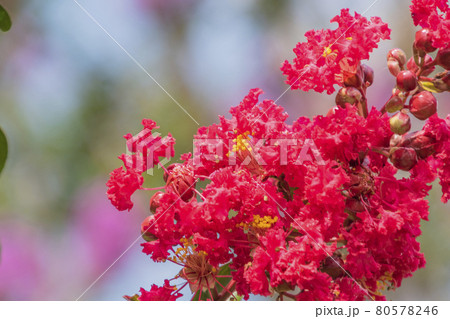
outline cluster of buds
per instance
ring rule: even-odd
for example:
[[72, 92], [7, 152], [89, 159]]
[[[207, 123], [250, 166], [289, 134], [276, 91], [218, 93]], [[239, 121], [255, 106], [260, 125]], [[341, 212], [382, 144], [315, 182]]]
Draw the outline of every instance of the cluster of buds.
[[416, 165], [419, 160], [423, 160], [434, 154], [436, 150], [435, 145], [436, 141], [434, 137], [429, 135], [423, 130], [414, 132], [403, 135], [394, 134], [391, 138], [390, 143], [390, 154], [389, 152], [390, 159], [394, 166], [403, 170], [408, 171]]
[[[450, 59], [449, 48], [439, 49], [434, 59], [428, 54], [437, 50], [432, 44], [430, 30], [425, 28], [416, 32], [413, 48], [414, 55], [407, 61], [405, 52], [397, 48], [390, 50], [387, 56], [387, 63], [390, 73], [396, 77], [396, 86], [393, 90], [392, 95], [383, 108], [383, 112], [396, 113], [390, 119], [390, 128], [394, 135], [391, 141], [391, 148], [388, 154], [393, 164], [399, 169], [410, 170], [417, 162], [417, 152], [422, 153], [427, 141], [422, 138], [418, 139], [422, 145], [414, 147], [405, 147], [404, 143], [409, 144], [418, 136], [417, 132], [401, 138], [397, 136], [407, 134], [411, 128], [410, 114], [420, 120], [425, 120], [437, 112], [437, 101], [433, 93], [438, 93], [450, 90]], [[445, 69], [431, 78], [427, 77], [435, 71], [436, 65]]]

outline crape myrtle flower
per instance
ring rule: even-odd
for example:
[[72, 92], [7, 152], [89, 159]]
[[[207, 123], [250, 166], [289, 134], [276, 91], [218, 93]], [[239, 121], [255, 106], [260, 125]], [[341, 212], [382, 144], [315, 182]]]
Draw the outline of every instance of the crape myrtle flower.
[[123, 297], [127, 300], [151, 301], [174, 301], [182, 296], [182, 294], [176, 291], [176, 287], [170, 285], [169, 281], [165, 279], [164, 286], [160, 287], [156, 285], [152, 285], [150, 290], [146, 291], [143, 287], [140, 290], [141, 295], [125, 296]]
[[413, 19], [414, 25], [418, 25], [426, 29], [432, 47], [437, 48], [447, 48], [450, 42], [450, 8], [447, 0], [412, 0], [412, 4], [410, 6], [411, 15]]
[[[338, 108], [327, 116], [318, 116], [313, 119], [299, 118], [290, 125], [285, 122], [287, 116], [282, 108], [269, 100], [257, 102], [262, 90], [252, 89], [238, 106], [231, 109], [231, 120], [221, 116], [219, 124], [199, 128], [196, 137], [198, 158], [194, 159], [191, 154], [182, 154], [182, 163], [172, 164], [166, 169], [164, 191], [156, 193], [150, 204], [152, 214], [142, 223], [143, 252], [156, 262], [174, 262], [183, 269], [170, 281], [177, 281], [178, 285], [165, 283], [163, 287], [152, 286], [150, 292], [141, 289], [141, 296], [126, 297], [131, 300], [172, 300], [178, 298], [183, 287], [189, 286], [194, 298], [216, 300], [226, 296], [235, 298], [235, 294], [248, 298], [250, 294], [266, 296], [278, 294], [280, 299], [311, 300], [362, 300], [368, 298], [384, 300], [382, 290], [388, 287], [394, 289], [400, 286], [403, 279], [426, 264], [416, 239], [420, 234], [420, 221], [428, 217], [428, 205], [425, 199], [429, 190], [430, 174], [421, 174], [422, 161], [412, 172], [411, 178], [399, 180], [395, 177], [397, 170], [378, 150], [389, 147], [393, 134], [390, 128], [389, 117], [372, 108], [366, 119], [359, 115], [355, 107]], [[280, 135], [299, 142], [288, 145], [285, 165], [280, 163], [280, 145], [270, 142]], [[314, 142], [315, 150], [310, 150], [309, 161], [298, 162], [299, 155], [309, 139]], [[211, 148], [207, 141], [219, 141], [225, 149], [220, 157], [216, 157], [217, 144]], [[209, 182], [205, 188], [197, 190], [195, 184], [199, 178]], [[444, 128], [436, 129], [436, 124], [427, 130], [440, 137]], [[258, 148], [258, 155], [251, 150], [258, 140], [265, 140]], [[229, 157], [237, 153], [237, 159], [230, 164]], [[314, 152], [318, 153], [320, 161], [313, 157]], [[228, 273], [220, 272], [226, 265]], [[292, 293], [299, 288], [301, 293]]]
[[126, 210], [130, 210], [133, 206], [133, 202], [131, 201], [131, 197], [135, 191], [141, 188], [144, 181], [143, 176], [132, 169], [126, 170], [120, 167], [111, 172], [109, 180], [106, 185], [108, 188], [107, 194], [112, 204], [120, 211]]
[[[397, 80], [391, 96], [380, 110], [367, 104], [366, 90], [374, 81], [374, 70], [362, 63], [382, 39], [389, 39], [390, 29], [377, 17], [367, 19], [356, 13], [352, 16], [346, 8], [331, 21], [340, 25], [335, 29], [306, 32], [307, 42], [299, 43], [294, 51], [297, 55], [292, 64], [286, 61], [281, 69], [293, 89], [334, 92], [334, 85], [341, 86], [336, 98], [336, 105], [324, 116], [318, 115], [311, 119], [300, 117], [288, 124], [288, 114], [272, 100], [259, 100], [263, 90], [252, 88], [239, 104], [230, 109], [230, 117], [220, 116], [217, 123], [199, 128], [195, 135], [193, 153], [182, 154], [179, 162], [164, 166], [161, 159], [173, 158], [175, 141], [170, 134], [163, 139], [151, 131], [158, 126], [151, 120], [143, 120], [144, 130], [136, 136], [126, 135], [128, 152], [119, 157], [126, 167], [114, 170], [108, 183], [108, 197], [119, 210], [132, 208], [131, 195], [142, 188], [144, 172], [158, 164], [164, 171], [163, 186], [150, 196], [149, 207], [141, 225], [142, 251], [155, 262], [169, 262], [179, 265], [180, 271], [160, 287], [152, 285], [149, 292], [141, 288], [140, 294], [124, 297], [129, 300], [174, 300], [180, 298], [182, 289], [189, 287], [193, 300], [227, 300], [248, 299], [251, 295], [272, 296], [280, 300], [385, 300], [384, 291], [400, 287], [404, 278], [409, 277], [426, 263], [417, 238], [421, 235], [420, 221], [428, 219], [428, 194], [435, 179], [439, 177], [445, 203], [450, 197], [450, 116], [443, 120], [437, 116], [437, 102], [433, 94], [446, 90], [444, 85], [435, 86], [437, 79], [445, 84], [446, 74], [424, 79], [436, 67], [445, 65], [445, 51], [434, 59], [423, 52], [409, 60], [401, 49], [392, 49], [387, 56], [388, 68]], [[411, 132], [410, 114], [426, 122], [421, 131]], [[398, 178], [398, 170], [409, 171], [408, 177]]]
[[355, 12], [354, 17], [349, 13], [349, 9], [342, 9], [340, 14], [329, 21], [338, 23], [338, 27], [334, 29], [311, 30], [305, 33], [307, 41], [298, 43], [294, 50], [296, 57], [291, 64], [286, 59], [281, 68], [283, 74], [287, 76], [286, 82], [294, 89], [300, 89], [307, 91], [312, 89], [318, 92], [326, 91], [328, 95], [335, 91], [334, 85], [343, 86], [346, 78], [350, 77], [356, 73], [361, 60], [368, 59], [373, 49], [378, 47], [378, 42], [389, 38], [391, 29], [378, 17], [373, 17], [369, 20]]
[[134, 136], [128, 134], [123, 137], [127, 140], [127, 150], [132, 154], [123, 154], [118, 158], [123, 161], [125, 168], [120, 167], [111, 172], [109, 181], [106, 184], [108, 188], [107, 195], [111, 202], [119, 211], [129, 210], [134, 206], [131, 197], [135, 191], [142, 188], [144, 180], [141, 174], [159, 163], [159, 158], [162, 157], [170, 158], [174, 156], [174, 149], [175, 139], [169, 134], [167, 138], [162, 138], [158, 135], [152, 133], [152, 129], [159, 128], [154, 121], [145, 118], [142, 122], [144, 128], [138, 135]]
[[444, 119], [439, 118], [436, 114], [429, 118], [423, 129], [424, 135], [430, 137], [433, 142], [432, 146], [433, 150], [432, 160], [428, 161], [430, 166], [436, 169], [440, 181], [439, 182], [442, 188], [442, 202], [446, 203], [450, 198], [450, 114]]

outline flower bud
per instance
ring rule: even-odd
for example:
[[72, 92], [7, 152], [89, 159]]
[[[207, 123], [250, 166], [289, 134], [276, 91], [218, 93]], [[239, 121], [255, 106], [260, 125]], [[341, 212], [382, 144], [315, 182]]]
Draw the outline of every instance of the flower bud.
[[167, 183], [168, 178], [170, 174], [171, 174], [173, 169], [179, 165], [180, 165], [179, 163], [175, 163], [170, 165], [169, 165], [164, 172], [163, 177], [164, 181]]
[[[435, 66], [433, 64], [433, 59], [430, 55], [426, 54], [424, 58], [424, 62], [422, 68], [421, 74], [422, 76], [426, 76], [430, 74], [435, 70]], [[415, 62], [414, 57], [411, 57], [408, 61], [406, 65], [408, 70], [409, 70], [415, 73], [419, 70], [419, 68]]]
[[142, 237], [145, 241], [150, 242], [154, 241], [158, 239], [155, 235], [150, 233], [150, 229], [153, 225], [155, 223], [155, 219], [153, 215], [151, 215], [144, 219], [144, 220], [141, 224], [141, 233]]
[[332, 279], [336, 279], [342, 277], [346, 275], [344, 270], [343, 270], [345, 265], [341, 257], [342, 257], [340, 253], [336, 250], [333, 254], [333, 257], [327, 256], [323, 261], [320, 268], [320, 271], [325, 273], [329, 275]]
[[360, 91], [354, 87], [345, 87], [340, 89], [336, 96], [335, 100], [336, 104], [342, 107], [343, 108], [345, 108], [347, 103], [352, 105], [359, 104], [362, 98], [362, 95]]
[[374, 78], [374, 70], [370, 67], [365, 64], [362, 64], [361, 66], [363, 73], [364, 83], [366, 87], [368, 87], [372, 85]]
[[433, 137], [429, 136], [423, 131], [419, 131], [411, 134], [406, 135], [406, 137], [401, 145], [401, 146], [405, 146], [413, 148], [416, 152], [419, 158], [424, 159], [431, 155], [435, 153], [436, 149], [435, 148], [435, 140]]
[[422, 91], [412, 96], [409, 107], [410, 111], [414, 116], [420, 120], [424, 120], [428, 118], [432, 115], [436, 113], [437, 109], [437, 103], [436, 99], [432, 93], [427, 91]]
[[126, 295], [124, 295], [123, 298], [127, 301], [139, 301], [139, 296], [140, 295], [136, 294], [132, 296]]
[[151, 213], [155, 213], [157, 208], [160, 206], [160, 201], [164, 194], [163, 192], [159, 191], [158, 190], [150, 199], [150, 211]]
[[406, 91], [410, 91], [414, 90], [417, 86], [417, 81], [416, 76], [413, 72], [409, 70], [404, 70], [406, 71], [402, 71], [398, 74], [396, 79], [397, 83], [397, 87], [401, 90]]
[[347, 198], [345, 204], [345, 209], [351, 212], [361, 212], [365, 210], [364, 206], [360, 200], [352, 198]]
[[436, 50], [436, 48], [432, 46], [432, 41], [431, 43], [432, 38], [430, 29], [425, 28], [416, 32], [415, 37], [414, 45], [417, 49], [425, 52], [428, 53], [432, 52]]
[[398, 62], [400, 67], [401, 67], [402, 69], [406, 62], [406, 55], [404, 51], [398, 48], [394, 48], [389, 51], [387, 55], [387, 59], [388, 61], [392, 59], [397, 61]]
[[396, 134], [402, 135], [409, 131], [411, 127], [411, 124], [409, 115], [402, 111], [396, 114], [390, 118], [390, 127], [392, 132]]
[[385, 108], [387, 112], [392, 113], [393, 113], [402, 109], [404, 106], [403, 100], [398, 96], [394, 96], [390, 98], [390, 100], [386, 103], [386, 107]]
[[395, 87], [392, 90], [392, 96], [400, 96], [398, 97], [403, 98], [406, 96], [402, 95], [404, 92]]
[[391, 137], [390, 142], [390, 146], [391, 148], [396, 146], [400, 146], [404, 139], [402, 135], [394, 134]]
[[192, 169], [188, 166], [181, 164], [177, 164], [170, 165], [164, 175], [164, 179], [166, 182], [166, 187], [170, 187], [180, 196], [183, 201], [189, 201], [195, 194], [194, 190], [196, 182]]
[[389, 158], [393, 165], [397, 168], [401, 170], [409, 171], [411, 169], [415, 166], [418, 160], [417, 157], [415, 150], [413, 148], [405, 147], [395, 147], [391, 149], [391, 153]]
[[447, 70], [449, 70], [450, 68], [450, 48], [446, 47], [448, 48], [440, 49], [438, 52], [435, 59], [436, 64], [442, 67]]
[[401, 69], [400, 65], [398, 61], [394, 59], [390, 59], [387, 61], [387, 65], [389, 70], [392, 75], [397, 76], [401, 70]]
[[450, 71], [445, 71], [436, 75], [432, 82], [435, 88], [438, 90], [443, 92], [450, 91]]
[[411, 57], [408, 61], [406, 65], [407, 69], [415, 73], [416, 72], [417, 72], [419, 68], [418, 67], [416, 63], [415, 62], [414, 57]]
[[361, 66], [359, 66], [356, 71], [357, 72], [348, 77], [344, 79], [344, 85], [347, 87], [353, 87], [358, 88], [362, 86], [364, 75]]
[[371, 193], [371, 178], [365, 169], [361, 166], [357, 166], [348, 173], [349, 180], [344, 184], [344, 189], [348, 190], [348, 196], [353, 197], [358, 197], [362, 194]]

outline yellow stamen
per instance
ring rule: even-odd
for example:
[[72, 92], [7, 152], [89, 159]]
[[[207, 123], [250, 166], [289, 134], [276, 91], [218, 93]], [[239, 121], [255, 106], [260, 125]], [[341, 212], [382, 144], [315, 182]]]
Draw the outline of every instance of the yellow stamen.
[[253, 221], [252, 226], [256, 228], [265, 229], [271, 228], [273, 224], [274, 224], [278, 221], [278, 217], [276, 216], [272, 218], [271, 216], [265, 216], [261, 217], [260, 215], [254, 215], [253, 217]]
[[247, 150], [251, 151], [252, 149], [249, 142], [250, 138], [249, 137], [250, 133], [251, 132], [247, 131], [242, 134], [238, 135], [236, 138], [232, 139], [233, 144], [231, 149], [227, 154], [229, 157], [231, 153], [235, 153], [239, 151], [243, 151]]
[[327, 46], [329, 47], [325, 47], [324, 50], [324, 51], [322, 55], [323, 57], [327, 57], [329, 55], [334, 51], [331, 50], [331, 46]]

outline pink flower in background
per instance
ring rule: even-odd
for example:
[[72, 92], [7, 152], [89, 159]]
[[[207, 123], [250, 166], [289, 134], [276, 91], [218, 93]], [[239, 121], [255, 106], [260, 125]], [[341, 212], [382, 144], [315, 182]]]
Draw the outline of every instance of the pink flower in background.
[[84, 279], [84, 284], [89, 284], [117, 259], [137, 237], [134, 230], [140, 223], [141, 219], [138, 214], [133, 214], [133, 217], [121, 214], [112, 214], [116, 210], [104, 196], [104, 184], [95, 182], [85, 188], [74, 198], [73, 214], [71, 219], [68, 224], [69, 242], [71, 256], [78, 255], [77, 259], [71, 257], [75, 262], [74, 272], [80, 276], [80, 281]]
[[[67, 223], [62, 225], [63, 240], [60, 232], [44, 230], [42, 225], [29, 226], [22, 220], [0, 223], [0, 243], [1, 247], [0, 274], [0, 300], [74, 300], [103, 272], [122, 254], [137, 237], [134, 230], [140, 223], [140, 217], [136, 213], [132, 217], [121, 214], [112, 214], [115, 210], [104, 196], [104, 187], [102, 183], [93, 183], [85, 188], [74, 198], [74, 205]], [[108, 272], [112, 273], [121, 267], [117, 265]], [[106, 281], [99, 281], [95, 287], [100, 287]]]
[[45, 243], [42, 237], [37, 230], [21, 221], [0, 222], [0, 300], [41, 300], [46, 297], [41, 293], [45, 284], [44, 278], [46, 263], [46, 258]]

